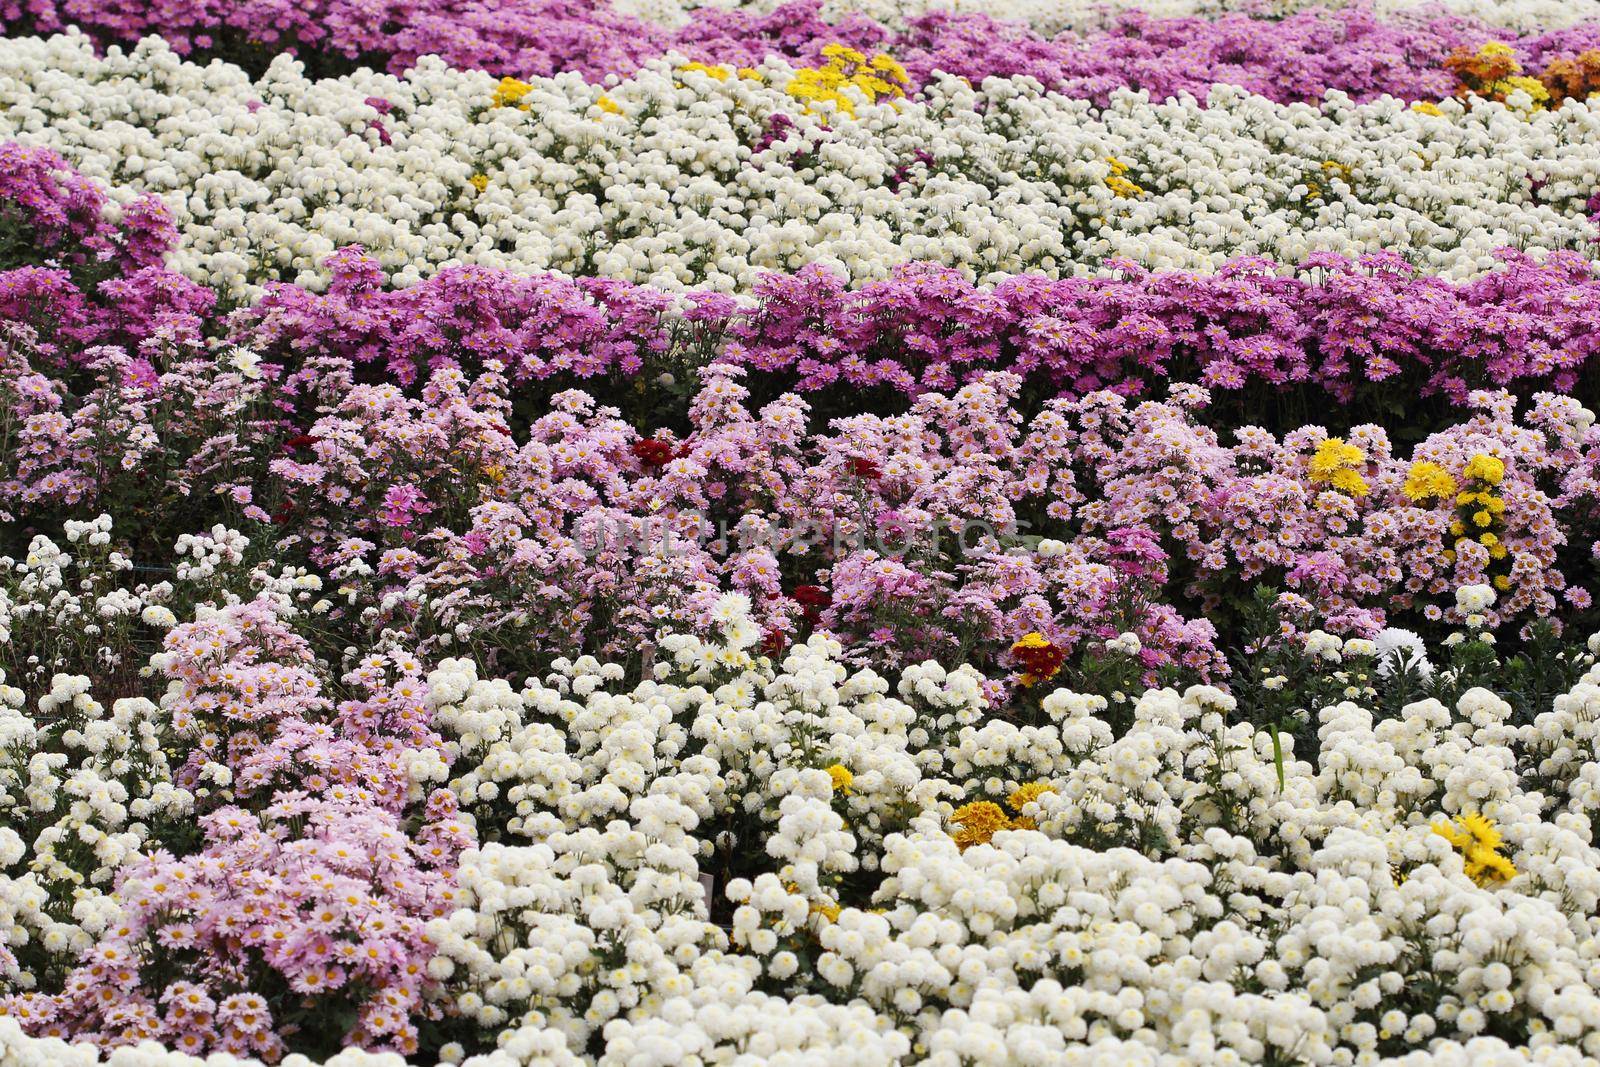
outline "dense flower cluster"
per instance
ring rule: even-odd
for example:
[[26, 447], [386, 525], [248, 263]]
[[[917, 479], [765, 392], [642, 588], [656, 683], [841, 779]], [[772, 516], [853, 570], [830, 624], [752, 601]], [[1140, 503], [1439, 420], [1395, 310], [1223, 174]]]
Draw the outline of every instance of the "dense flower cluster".
[[1042, 33], [1027, 20], [1032, 11], [965, 5], [916, 13], [906, 6], [871, 15], [809, 0], [763, 5], [640, 8], [604, 2], [580, 5], [553, 0], [448, 0], [386, 5], [382, 17], [348, 0], [287, 4], [279, 0], [230, 0], [120, 8], [29, 0], [13, 28], [38, 33], [78, 27], [104, 42], [133, 43], [145, 35], [160, 35], [179, 52], [259, 62], [287, 50], [321, 73], [346, 72], [362, 61], [400, 75], [425, 55], [437, 55], [451, 65], [518, 79], [577, 72], [594, 81], [631, 73], [668, 52], [682, 53], [701, 70], [756, 68], [770, 56], [813, 67], [836, 48], [892, 54], [904, 79], [919, 88], [941, 72], [979, 82], [988, 77], [1032, 77], [1048, 88], [1104, 102], [1119, 87], [1146, 91], [1158, 99], [1186, 92], [1201, 98], [1213, 83], [1231, 83], [1280, 102], [1319, 100], [1330, 88], [1362, 100], [1385, 94], [1424, 101], [1450, 95], [1458, 87], [1456, 62], [1486, 45], [1501, 49], [1509, 64], [1546, 74], [1545, 85], [1565, 84], [1600, 43], [1600, 20], [1578, 21], [1552, 32], [1509, 33], [1490, 12], [1374, 11], [1369, 5], [1289, 11], [1269, 22], [1258, 9], [1185, 16], [1144, 7], [1101, 13], [1067, 10], [1083, 32]]
[[[1250, 583], [1271, 579], [1350, 630], [1461, 617], [1451, 599], [1460, 584], [1492, 583], [1501, 599], [1484, 613], [1496, 626], [1590, 605], [1600, 491], [1600, 432], [1590, 411], [1562, 395], [1542, 392], [1522, 415], [1509, 393], [1471, 392], [1466, 411], [1410, 448], [1396, 447], [1380, 427], [1362, 423], [1341, 437], [1312, 425], [1279, 436], [1249, 427], [1225, 440], [1205, 422], [1206, 391], [1189, 386], [1167, 401], [1132, 401], [1103, 389], [1020, 416], [1016, 375], [986, 375], [955, 392], [923, 394], [898, 416], [857, 415], [829, 426], [809, 424], [806, 402], [791, 392], [758, 409], [738, 367], [709, 364], [687, 406], [687, 432], [637, 430], [587, 392], [565, 390], [518, 433], [514, 384], [494, 360], [478, 375], [441, 367], [411, 396], [395, 384], [352, 384], [353, 365], [327, 356], [298, 370], [240, 371], [241, 350], [227, 348], [150, 382], [107, 370], [49, 378], [20, 343], [12, 347], [5, 379], [14, 396], [43, 398], [19, 407], [17, 475], [0, 491], [0, 505], [17, 514], [74, 516], [129, 505], [148, 515], [151, 538], [197, 494], [354, 595], [364, 590], [378, 619], [407, 626], [427, 648], [472, 647], [478, 654], [536, 667], [572, 643], [614, 656], [641, 645], [665, 619], [689, 626], [707, 620], [716, 591], [736, 591], [756, 600], [755, 617], [773, 639], [791, 639], [818, 625], [875, 650], [884, 663], [963, 653], [996, 666], [1028, 631], [1082, 655], [1124, 631], [1139, 634], [1145, 672], [1173, 663], [1214, 678], [1221, 649], [1212, 625], [1174, 609], [1185, 602], [1226, 611], [1248, 599]], [[83, 445], [114, 413], [118, 436], [161, 464], [133, 495], [104, 476], [104, 452]], [[240, 435], [240, 414], [278, 412]], [[194, 727], [224, 745], [227, 735], [205, 717]], [[244, 451], [261, 466], [216, 461]], [[211, 410], [223, 387], [235, 402]]]
[[953, 270], [922, 264], [898, 268], [891, 278], [849, 289], [845, 277], [815, 267], [758, 281], [752, 307], [692, 292], [686, 310], [649, 288], [455, 267], [407, 289], [391, 289], [371, 258], [349, 249], [328, 260], [332, 281], [324, 293], [280, 284], [229, 323], [233, 340], [266, 353], [296, 359], [328, 354], [365, 362], [379, 360], [402, 382], [441, 362], [500, 360], [514, 378], [577, 380], [621, 373], [681, 371], [685, 362], [735, 363], [804, 393], [845, 385], [909, 393], [955, 388], [984, 371], [1004, 369], [1047, 391], [1078, 395], [1102, 388], [1139, 396], [1175, 378], [1189, 378], [1224, 396], [1254, 386], [1324, 389], [1346, 404], [1403, 387], [1462, 401], [1473, 386], [1569, 391], [1590, 368], [1597, 342], [1588, 325], [1600, 311], [1600, 280], [1589, 260], [1556, 254], [1542, 263], [1512, 254], [1502, 270], [1459, 285], [1421, 274], [1394, 257], [1378, 254], [1355, 263], [1333, 256], [1311, 257], [1293, 274], [1275, 270], [1268, 261], [1240, 259], [1213, 275], [1147, 272], [1126, 264], [1119, 277], [1049, 280], [1030, 275], [976, 287]]
[[706, 361], [741, 365], [780, 388], [812, 393], [839, 385], [915, 393], [958, 387], [984, 370], [1021, 374], [1030, 389], [1077, 396], [1102, 388], [1141, 396], [1178, 377], [1202, 383], [1221, 401], [1302, 387], [1331, 393], [1352, 411], [1368, 411], [1399, 387], [1462, 402], [1476, 385], [1502, 387], [1521, 393], [1574, 390], [1593, 358], [1600, 286], [1591, 261], [1560, 252], [1541, 262], [1507, 251], [1501, 269], [1466, 283], [1449, 283], [1380, 253], [1353, 262], [1329, 254], [1310, 257], [1292, 274], [1262, 259], [1239, 259], [1213, 275], [1155, 272], [1120, 263], [1117, 276], [1050, 280], [1028, 275], [978, 287], [951, 269], [916, 263], [853, 289], [842, 275], [814, 267], [760, 278], [747, 302], [697, 290], [678, 300], [645, 285], [454, 266], [408, 288], [394, 288], [378, 263], [356, 246], [341, 250], [323, 263], [332, 280], [320, 291], [273, 283], [255, 306], [223, 316], [212, 291], [158, 264], [175, 239], [167, 228], [131, 229], [150, 215], [125, 210], [127, 233], [98, 220], [112, 209], [110, 198], [48, 151], [6, 147], [16, 224], [47, 249], [55, 220], [75, 210], [98, 221], [73, 247], [138, 250], [142, 265], [107, 279], [90, 263], [19, 266], [0, 272], [0, 317], [33, 327], [45, 355], [69, 341], [73, 359], [104, 358], [103, 341], [128, 347], [219, 334], [274, 361], [309, 364], [328, 357], [383, 364], [390, 376], [410, 384], [436, 366], [500, 361], [515, 382], [530, 378], [575, 384], [610, 375], [679, 374]]
[[1163, 105], [1120, 91], [1102, 111], [1019, 78], [972, 84], [944, 75], [910, 98], [870, 97], [852, 84], [853, 115], [831, 102], [788, 94], [798, 72], [777, 58], [742, 74], [655, 61], [606, 91], [569, 74], [527, 82], [516, 103], [499, 106], [495, 78], [423, 61], [402, 79], [368, 72], [313, 82], [282, 61], [256, 82], [240, 69], [186, 64], [155, 40], [99, 59], [81, 36], [10, 41], [0, 60], [0, 135], [54, 148], [89, 177], [119, 182], [115, 196], [161, 195], [181, 235], [169, 264], [235, 299], [255, 296], [273, 279], [323, 285], [322, 263], [340, 246], [360, 242], [401, 287], [460, 263], [636, 280], [672, 290], [748, 291], [765, 271], [823, 265], [859, 280], [884, 277], [900, 264], [927, 259], [986, 281], [1029, 270], [1055, 276], [1104, 268], [1124, 259], [1150, 266], [1216, 269], [1237, 254], [1264, 254], [1294, 264], [1321, 250], [1349, 255], [1385, 250], [1444, 277], [1469, 278], [1493, 269], [1495, 249], [1590, 249], [1597, 235], [1588, 202], [1600, 186], [1600, 127], [1587, 103], [1528, 114], [1504, 104], [1448, 101], [1428, 115], [1386, 98], [1359, 106], [1335, 94], [1318, 108], [1277, 105], [1229, 86]]
[[[1347, 0], [1274, 0], [1264, 5], [1238, 0], [1109, 0], [1089, 6], [1057, 3], [1053, 0], [823, 0], [822, 17], [835, 22], [860, 13], [896, 29], [930, 13], [949, 10], [988, 15], [997, 19], [1025, 23], [1041, 34], [1055, 36], [1068, 29], [1090, 30], [1110, 24], [1132, 11], [1158, 18], [1220, 17], [1240, 11], [1285, 17], [1310, 10], [1342, 10], [1356, 5]], [[1570, 28], [1579, 24], [1600, 21], [1600, 3], [1595, 0], [1433, 0], [1419, 5], [1416, 0], [1373, 0], [1361, 5], [1383, 18], [1442, 12], [1523, 33]], [[665, 25], [680, 25], [687, 10], [723, 6], [724, 0], [627, 0], [628, 10]], [[740, 0], [737, 7], [756, 13], [769, 13], [787, 0]]]
[[1572, 1065], [1600, 1062], [1600, 273], [1600, 0], [1329, 4], [1175, 0], [1093, 7], [1026, 0], [595, 0], [210, 0], [138, 4], [0, 0], [0, 264], [0, 1063], [22, 1067], [540, 1067], [735, 1064]]
[[[58, 995], [17, 994], [0, 1005], [25, 1030], [122, 1044], [157, 1035], [175, 1047], [278, 1055], [312, 1037], [273, 1013], [326, 1012], [356, 987], [357, 1042], [411, 1048], [413, 1018], [450, 1018], [449, 1059], [483, 1050], [474, 1064], [572, 1062], [594, 1049], [602, 1062], [672, 1063], [700, 1049], [813, 1055], [850, 1039], [880, 1063], [922, 1049], [997, 1063], [1090, 1040], [1101, 1053], [1131, 1041], [1148, 1053], [1262, 1058], [1294, 1048], [1321, 1062], [1430, 1044], [1439, 1063], [1460, 1049], [1505, 1056], [1507, 1034], [1578, 1061], [1600, 1049], [1600, 991], [1592, 984], [1600, 867], [1588, 828], [1600, 812], [1594, 728], [1600, 697], [1599, 637], [1569, 659], [1570, 687], [1533, 719], [1468, 678], [1494, 655], [1474, 637], [1444, 673], [1454, 686], [1397, 707], [1373, 696], [1327, 703], [1312, 751], [1289, 748], [1280, 785], [1271, 741], [1244, 720], [1235, 698], [1209, 686], [1144, 691], [1119, 729], [1105, 720], [1106, 698], [1053, 688], [1026, 723], [993, 713], [978, 672], [917, 663], [894, 685], [870, 668], [850, 667], [837, 640], [819, 633], [777, 657], [753, 654], [749, 600], [724, 596], [702, 637], [666, 636], [660, 661], [634, 684], [623, 665], [564, 659], [516, 688], [448, 658], [414, 685], [452, 763], [447, 790], [428, 791], [445, 769], [413, 757], [406, 772], [426, 829], [408, 835], [356, 792], [280, 793], [262, 809], [225, 803], [204, 819], [205, 843], [189, 860], [157, 853], [120, 862], [116, 896], [94, 896], [103, 931]], [[170, 651], [248, 640], [260, 679], [305, 671], [293, 637], [316, 613], [271, 594], [169, 629]], [[1304, 648], [1355, 675], [1372, 667], [1376, 644], [1310, 634]], [[44, 1062], [55, 1048], [0, 1031], [24, 1062]], [[97, 706], [61, 683], [44, 706], [69, 698], [93, 721]], [[1249, 993], [1234, 985], [1239, 967], [1255, 976]], [[1469, 608], [1494, 594], [1462, 591]]]

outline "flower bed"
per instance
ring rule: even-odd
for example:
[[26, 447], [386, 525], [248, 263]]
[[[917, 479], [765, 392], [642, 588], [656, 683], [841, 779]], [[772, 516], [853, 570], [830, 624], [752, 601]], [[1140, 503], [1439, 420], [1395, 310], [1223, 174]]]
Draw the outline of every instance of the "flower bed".
[[1298, 263], [1315, 252], [1391, 251], [1428, 272], [1462, 280], [1493, 270], [1497, 248], [1592, 250], [1597, 235], [1591, 202], [1600, 186], [1600, 137], [1587, 104], [1527, 113], [1505, 105], [1448, 101], [1437, 116], [1385, 101], [1284, 107], [1227, 87], [1213, 90], [1207, 108], [1192, 100], [1156, 104], [1123, 94], [1105, 111], [1013, 81], [989, 81], [981, 91], [949, 77], [911, 97], [866, 98], [873, 75], [838, 57], [860, 82], [831, 100], [777, 59], [745, 76], [655, 63], [608, 90], [573, 77], [506, 84], [425, 62], [403, 80], [368, 73], [312, 82], [281, 68], [257, 83], [236, 69], [188, 65], [154, 42], [101, 60], [80, 37], [14, 41], [5, 52], [0, 135], [51, 148], [120, 197], [162, 196], [181, 235], [169, 265], [237, 300], [256, 298], [269, 280], [322, 284], [322, 262], [342, 245], [360, 242], [403, 287], [456, 263], [618, 278], [675, 290], [749, 291], [763, 272], [822, 264], [862, 281], [886, 276], [899, 264], [925, 260], [953, 266], [980, 281], [1028, 271], [1057, 276], [1095, 271], [1124, 258], [1152, 268], [1216, 268], [1244, 253]]
[[1281, 102], [1318, 100], [1330, 89], [1363, 99], [1386, 94], [1424, 101], [1454, 94], [1460, 83], [1446, 62], [1453, 53], [1504, 42], [1532, 72], [1587, 53], [1600, 62], [1600, 18], [1578, 6], [1572, 24], [1547, 32], [1510, 33], [1489, 11], [1465, 16], [1434, 9], [1375, 12], [1365, 5], [1292, 11], [1268, 20], [1265, 9], [1186, 16], [1133, 9], [1069, 13], [1084, 29], [1047, 36], [1026, 20], [1035, 13], [1020, 5], [916, 13], [904, 7], [877, 13], [881, 18], [808, 0], [773, 5], [630, 11], [610, 4], [579, 5], [560, 0], [446, 0], [412, 4], [353, 4], [346, 0], [290, 5], [277, 0], [229, 0], [113, 9], [35, 1], [11, 27], [14, 31], [51, 32], [78, 27], [101, 42], [131, 44], [148, 35], [161, 36], [183, 55], [202, 54], [259, 65], [287, 50], [320, 74], [345, 73], [362, 62], [401, 75], [425, 55], [437, 55], [451, 65], [520, 78], [576, 72], [593, 81], [633, 73], [648, 61], [676, 51], [700, 62], [754, 68], [771, 56], [802, 66], [820, 65], [825, 48], [835, 44], [898, 56], [913, 87], [925, 86], [939, 71], [978, 83], [987, 77], [1031, 76], [1050, 89], [1103, 101], [1118, 88], [1142, 89], [1159, 99], [1185, 92], [1203, 98], [1211, 83], [1228, 82]]
[[910, 398], [930, 390], [950, 390], [995, 370], [1018, 375], [1031, 399], [1078, 398], [1101, 388], [1137, 398], [1186, 380], [1211, 391], [1211, 410], [1295, 428], [1305, 415], [1283, 401], [1336, 398], [1339, 427], [1394, 413], [1397, 391], [1435, 399], [1438, 411], [1410, 405], [1413, 424], [1447, 422], [1475, 387], [1506, 389], [1525, 399], [1545, 390], [1572, 394], [1587, 377], [1595, 343], [1590, 327], [1600, 290], [1591, 261], [1566, 252], [1539, 260], [1503, 249], [1500, 269], [1465, 283], [1449, 283], [1380, 253], [1352, 262], [1329, 254], [1311, 256], [1293, 272], [1267, 259], [1242, 258], [1209, 275], [1118, 265], [1112, 276], [1055, 280], [1029, 275], [976, 286], [951, 269], [923, 263], [898, 267], [890, 278], [850, 288], [847, 277], [817, 267], [763, 276], [745, 300], [696, 289], [677, 298], [643, 285], [463, 265], [402, 289], [358, 245], [339, 250], [323, 264], [330, 282], [316, 290], [274, 282], [255, 305], [227, 311], [212, 291], [161, 265], [178, 240], [158, 199], [136, 200], [111, 224], [114, 200], [47, 150], [0, 144], [0, 175], [13, 198], [20, 262], [0, 274], [0, 319], [32, 328], [40, 354], [57, 365], [106, 342], [136, 348], [163, 337], [222, 338], [290, 367], [336, 357], [413, 385], [442, 365], [477, 371], [494, 359], [520, 387], [593, 386], [597, 379], [677, 377], [710, 363], [744, 366], [759, 395], [793, 389], [829, 406], [841, 390], [873, 389]]
[[[1083, 13], [1069, 42], [1044, 8], [557, 6], [332, 5], [286, 11], [254, 45], [229, 28], [271, 12], [252, 4], [3, 8], [13, 30], [79, 19], [107, 39], [160, 31], [128, 52], [79, 35], [0, 38], [0, 1063], [45, 1067], [770, 1064], [1244, 1063], [1583, 1064], [1600, 1059], [1600, 377], [1595, 368], [1600, 141], [1582, 56], [1592, 10], [1457, 2], [1451, 9], [1221, 10], [1209, 4]], [[245, 70], [192, 57], [297, 45], [320, 80], [280, 59]], [[1113, 59], [1166, 89], [1200, 94], [1156, 103], [1099, 78]], [[980, 85], [930, 71], [961, 50]]]

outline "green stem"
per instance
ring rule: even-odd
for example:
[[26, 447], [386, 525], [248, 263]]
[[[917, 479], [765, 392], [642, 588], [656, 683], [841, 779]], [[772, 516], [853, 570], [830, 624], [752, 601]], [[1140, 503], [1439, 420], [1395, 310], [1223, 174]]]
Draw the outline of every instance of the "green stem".
[[1281, 792], [1286, 785], [1281, 737], [1281, 722], [1275, 721], [1272, 727], [1272, 738], [1274, 754], [1274, 765], [1276, 769]]

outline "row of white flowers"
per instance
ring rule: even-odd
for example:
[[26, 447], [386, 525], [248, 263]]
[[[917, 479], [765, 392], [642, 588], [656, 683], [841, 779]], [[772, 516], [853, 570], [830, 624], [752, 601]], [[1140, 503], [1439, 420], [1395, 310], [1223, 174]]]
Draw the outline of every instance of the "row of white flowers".
[[[1353, 698], [1320, 710], [1316, 754], [1288, 750], [1280, 776], [1270, 739], [1233, 720], [1234, 698], [1211, 686], [1141, 693], [1130, 730], [1116, 738], [1102, 716], [1105, 699], [1060, 689], [1043, 696], [1032, 722], [990, 714], [975, 670], [921, 663], [894, 680], [845, 662], [841, 646], [821, 633], [775, 660], [759, 655], [745, 598], [723, 599], [713, 632], [665, 638], [651, 678], [630, 685], [621, 666], [579, 657], [517, 687], [463, 659], [442, 660], [426, 678], [428, 701], [454, 764], [419, 750], [406, 760], [418, 796], [442, 783], [455, 794], [481, 839], [461, 860], [457, 911], [431, 923], [432, 978], [499, 1046], [467, 1067], [555, 1064], [804, 1063], [885, 1064], [1373, 1062], [1393, 1045], [1427, 1049], [1396, 1062], [1446, 1064], [1591, 1063], [1600, 1050], [1600, 634], [1572, 652], [1583, 675], [1544, 712], [1522, 721], [1489, 689], [1469, 688], [1451, 705], [1423, 698], [1386, 717]], [[103, 861], [80, 891], [73, 925], [44, 916], [32, 874], [5, 880], [0, 940], [15, 946], [39, 937], [63, 953], [115, 916], [114, 870], [140, 842], [146, 820], [187, 810], [147, 722], [160, 713], [148, 700], [95, 701], [88, 678], [60, 675], [32, 701], [0, 678], [0, 809], [37, 839], [0, 830], [0, 866], [49, 872], [52, 850], [67, 834]], [[158, 627], [178, 621], [151, 612], [165, 586], [127, 602], [67, 577], [81, 567], [69, 552], [39, 537], [27, 562], [30, 585], [7, 611], [15, 627], [35, 625], [26, 603], [48, 603], [54, 618], [139, 614]], [[107, 1053], [26, 1037], [0, 1018], [0, 1062], [26, 1067], [61, 1064], [176, 1067], [201, 1061], [148, 1046]], [[1306, 641], [1327, 662], [1357, 663], [1408, 640], [1344, 641], [1316, 631]], [[315, 611], [303, 583], [260, 565], [253, 582], [288, 611]], [[86, 725], [40, 747], [41, 730], [68, 703]], [[398, 1058], [345, 1053], [329, 1067], [390, 1067]], [[735, 877], [718, 870], [730, 855], [760, 860]], [[92, 550], [103, 520], [68, 529]], [[1478, 828], [1475, 846], [1436, 831]], [[1515, 1049], [1494, 1035], [1531, 1034]]]
[[794, 270], [813, 262], [871, 279], [908, 260], [939, 260], [985, 279], [1023, 271], [1088, 272], [1119, 256], [1157, 267], [1209, 269], [1238, 254], [1262, 253], [1295, 263], [1312, 251], [1397, 251], [1429, 271], [1460, 278], [1491, 270], [1495, 248], [1591, 248], [1597, 232], [1583, 205], [1600, 186], [1600, 108], [1573, 102], [1552, 113], [1449, 102], [1434, 116], [1389, 99], [1357, 106], [1335, 93], [1320, 107], [1278, 105], [1233, 88], [1216, 88], [1209, 101], [1152, 102], [1126, 91], [1106, 110], [1040, 91], [1030, 80], [938, 81], [915, 99], [870, 102], [854, 88], [853, 116], [785, 92], [795, 72], [775, 59], [749, 76], [675, 69], [670, 59], [606, 88], [570, 75], [534, 81], [516, 103], [494, 106], [496, 79], [426, 60], [403, 80], [370, 72], [312, 82], [282, 56], [256, 83], [236, 67], [186, 64], [155, 40], [100, 59], [80, 36], [10, 41], [0, 55], [0, 136], [52, 147], [125, 200], [145, 190], [162, 194], [183, 231], [174, 266], [239, 298], [273, 278], [317, 285], [322, 260], [339, 246], [361, 242], [406, 285], [457, 262], [615, 277], [676, 289], [699, 285], [741, 292], [764, 270]]
[[[1061, 690], [1046, 698], [1039, 727], [986, 717], [976, 673], [923, 664], [895, 683], [841, 663], [839, 646], [818, 636], [776, 665], [684, 638], [653, 681], [623, 692], [618, 669], [582, 659], [516, 695], [453, 661], [430, 680], [443, 722], [465, 721], [479, 768], [451, 783], [480, 826], [507, 825], [510, 834], [464, 859], [464, 909], [435, 924], [436, 977], [467, 981], [458, 1008], [517, 1035], [503, 1049], [530, 1063], [558, 1030], [576, 1051], [603, 1034], [604, 1063], [666, 1064], [736, 1055], [844, 1056], [843, 1062], [1024, 1063], [1082, 1054], [1087, 1062], [1347, 1062], [1402, 1034], [1411, 1046], [1469, 1040], [1512, 1018], [1527, 1019], [1551, 1063], [1600, 1054], [1600, 855], [1594, 847], [1600, 668], [1525, 728], [1509, 725], [1510, 706], [1484, 689], [1469, 690], [1454, 709], [1426, 699], [1384, 722], [1350, 701], [1322, 711], [1318, 765], [1291, 758], [1280, 787], [1268, 738], [1225, 721], [1233, 699], [1211, 687], [1145, 692], [1131, 731], [1114, 741], [1096, 699]], [[740, 848], [764, 850], [772, 871], [717, 887], [738, 905], [726, 934], [708, 923], [696, 877], [715, 843], [696, 829], [749, 814]], [[1480, 888], [1434, 823], [1480, 813], [1497, 820], [1519, 875], [1507, 888]], [[985, 800], [1013, 809], [1009, 824], [984, 844], [953, 835], [960, 805]], [[883, 878], [869, 910], [837, 906], [834, 888], [866, 871]], [[626, 945], [626, 965], [603, 964]], [[771, 990], [791, 993], [775, 1010]]]

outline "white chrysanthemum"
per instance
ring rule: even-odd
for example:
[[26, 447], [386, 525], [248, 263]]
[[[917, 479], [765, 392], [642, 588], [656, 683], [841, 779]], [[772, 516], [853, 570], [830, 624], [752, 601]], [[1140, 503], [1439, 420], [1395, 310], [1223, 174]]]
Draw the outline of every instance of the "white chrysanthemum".
[[1374, 652], [1376, 659], [1375, 671], [1379, 677], [1386, 678], [1397, 672], [1414, 671], [1422, 678], [1432, 677], [1433, 669], [1420, 636], [1409, 630], [1396, 627], [1386, 627], [1373, 638]]

